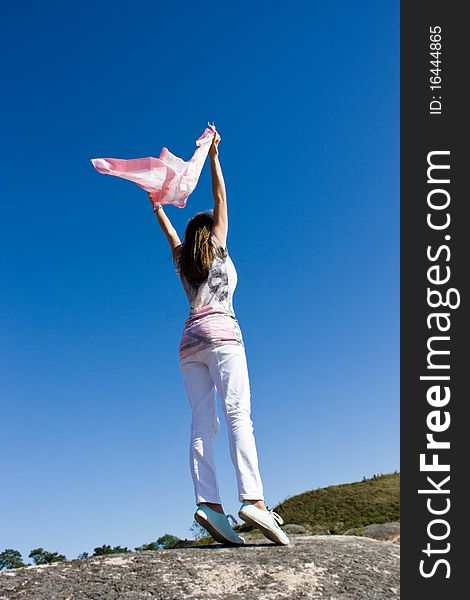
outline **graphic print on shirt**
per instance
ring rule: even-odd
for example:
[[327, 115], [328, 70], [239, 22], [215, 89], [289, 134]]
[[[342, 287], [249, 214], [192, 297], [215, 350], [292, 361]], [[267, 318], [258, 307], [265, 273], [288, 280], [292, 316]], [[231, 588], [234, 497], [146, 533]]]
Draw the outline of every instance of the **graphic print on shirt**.
[[[207, 282], [208, 286], [211, 291], [217, 298], [219, 302], [222, 302], [228, 298], [228, 277], [227, 273], [223, 271], [219, 266], [210, 270]], [[223, 263], [226, 259], [224, 258]]]

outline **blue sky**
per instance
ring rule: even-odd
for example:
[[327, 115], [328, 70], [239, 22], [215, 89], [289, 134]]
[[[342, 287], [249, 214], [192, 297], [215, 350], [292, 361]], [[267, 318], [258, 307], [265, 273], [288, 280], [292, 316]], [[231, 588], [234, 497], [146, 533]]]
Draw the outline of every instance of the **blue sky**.
[[[4, 458], [0, 476], [0, 549], [17, 548], [25, 558], [37, 546], [72, 557], [106, 543], [134, 548], [167, 532], [189, 538], [195, 505], [188, 455], [191, 412], [178, 366], [178, 342], [190, 308], [170, 260], [170, 250], [143, 190], [130, 182], [96, 173], [89, 160], [95, 157], [133, 158], [159, 155], [162, 145], [187, 160], [208, 120], [214, 121], [222, 137], [219, 150], [227, 187], [229, 214], [228, 248], [239, 275], [233, 305], [245, 339], [252, 393], [252, 415], [267, 503], [270, 508], [287, 497], [313, 488], [352, 481], [399, 468], [399, 2], [323, 2], [193, 3], [133, 2], [97, 3], [2, 3], [2, 124], [1, 315], [1, 433]], [[226, 429], [219, 400], [221, 421], [216, 458], [224, 509], [235, 514], [239, 507], [234, 469], [230, 461]], [[165, 209], [181, 237], [191, 214], [212, 206], [209, 163], [184, 210], [171, 206]]]

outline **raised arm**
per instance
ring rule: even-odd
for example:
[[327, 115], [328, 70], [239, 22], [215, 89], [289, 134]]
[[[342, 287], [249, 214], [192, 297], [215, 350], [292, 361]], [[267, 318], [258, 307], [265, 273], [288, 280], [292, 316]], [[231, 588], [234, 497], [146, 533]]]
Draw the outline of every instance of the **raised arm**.
[[214, 219], [213, 234], [225, 248], [228, 231], [228, 216], [225, 184], [218, 155], [218, 140], [216, 143], [215, 136], [209, 152], [211, 164], [212, 186], [212, 192], [214, 200]]
[[[181, 244], [180, 238], [179, 237], [171, 222], [165, 213], [162, 206], [155, 211], [156, 216], [160, 226], [168, 241], [173, 252], [174, 252], [175, 248]], [[148, 193], [149, 199], [153, 206], [153, 204], [150, 193]]]

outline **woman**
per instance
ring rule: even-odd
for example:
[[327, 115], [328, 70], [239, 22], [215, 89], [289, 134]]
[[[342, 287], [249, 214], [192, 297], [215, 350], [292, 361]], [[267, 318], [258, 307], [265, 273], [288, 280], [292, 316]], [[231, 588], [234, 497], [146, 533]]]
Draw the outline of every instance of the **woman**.
[[214, 443], [220, 424], [217, 413], [216, 390], [220, 395], [228, 428], [230, 452], [237, 476], [239, 498], [242, 503], [239, 513], [240, 518], [261, 530], [265, 536], [278, 544], [288, 544], [289, 540], [279, 525], [284, 521], [275, 511], [268, 511], [265, 505], [250, 411], [250, 386], [244, 344], [241, 331], [233, 309], [232, 298], [237, 282], [237, 274], [226, 247], [228, 220], [225, 185], [218, 156], [218, 142], [215, 135], [209, 152], [211, 167], [214, 210], [197, 213], [187, 224], [183, 244], [160, 204], [154, 207], [158, 221], [172, 249], [175, 266], [190, 304], [190, 314], [183, 330], [179, 348], [180, 368], [192, 410], [190, 450], [190, 465], [194, 486], [197, 508], [194, 517], [218, 542], [243, 545], [244, 539], [231, 527], [228, 517], [235, 521], [232, 515], [225, 515], [220, 498], [214, 461]]

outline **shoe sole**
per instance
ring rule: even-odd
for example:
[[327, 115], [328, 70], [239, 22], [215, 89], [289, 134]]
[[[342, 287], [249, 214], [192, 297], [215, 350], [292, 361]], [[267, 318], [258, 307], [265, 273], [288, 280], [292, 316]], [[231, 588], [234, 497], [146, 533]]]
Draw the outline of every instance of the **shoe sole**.
[[208, 519], [201, 515], [197, 511], [194, 515], [195, 520], [203, 527], [207, 530], [212, 537], [217, 541], [224, 544], [229, 544], [237, 546], [243, 545], [245, 542], [239, 543], [235, 542], [225, 537], [222, 533], [218, 531], [212, 523]]
[[280, 540], [277, 536], [275, 532], [261, 524], [256, 521], [249, 516], [239, 512], [238, 515], [242, 519], [247, 523], [257, 528], [269, 539], [274, 542], [278, 545], [289, 545], [291, 542], [284, 542]]

